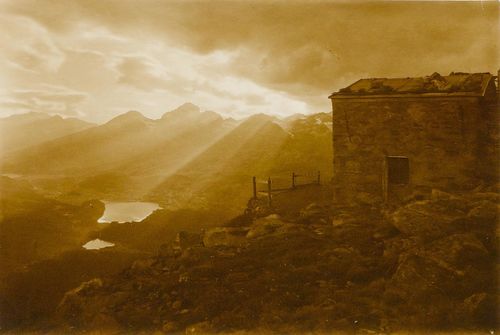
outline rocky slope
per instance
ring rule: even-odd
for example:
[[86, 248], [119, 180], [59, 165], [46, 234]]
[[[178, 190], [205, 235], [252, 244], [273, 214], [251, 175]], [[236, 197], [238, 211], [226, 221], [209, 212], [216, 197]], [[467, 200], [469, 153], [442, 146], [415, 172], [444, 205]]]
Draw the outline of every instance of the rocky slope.
[[156, 257], [138, 261], [118, 275], [93, 279], [66, 293], [53, 320], [53, 329], [68, 331], [146, 332], [203, 334], [241, 331], [251, 333], [316, 333], [336, 331], [375, 333], [402, 331], [496, 330], [497, 324], [496, 314], [497, 290], [497, 236], [498, 194], [483, 188], [469, 194], [453, 195], [438, 191], [394, 208], [359, 207], [331, 208], [327, 190], [319, 186], [311, 186], [277, 196], [272, 209], [260, 200], [251, 200], [245, 213], [220, 227], [212, 228], [200, 233], [180, 233], [176, 243], [163, 246]]

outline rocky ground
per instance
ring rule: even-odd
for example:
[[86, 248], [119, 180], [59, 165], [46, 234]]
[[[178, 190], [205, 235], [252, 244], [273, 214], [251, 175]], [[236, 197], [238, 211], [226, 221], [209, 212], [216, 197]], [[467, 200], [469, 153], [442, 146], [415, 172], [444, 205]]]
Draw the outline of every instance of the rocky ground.
[[106, 278], [95, 278], [66, 293], [53, 319], [39, 328], [48, 331], [76, 332], [98, 330], [105, 333], [177, 333], [200, 334], [241, 332], [246, 333], [329, 333], [333, 331], [372, 333], [388, 333], [402, 331], [488, 331], [497, 329], [497, 235], [498, 193], [483, 187], [467, 194], [453, 195], [435, 190], [430, 194], [394, 208], [365, 207], [333, 208], [316, 197], [315, 202], [294, 201], [291, 194], [276, 197], [273, 209], [261, 201], [250, 201], [246, 213], [221, 226], [198, 233], [180, 233], [176, 243], [162, 246], [156, 257], [138, 261], [118, 275]]

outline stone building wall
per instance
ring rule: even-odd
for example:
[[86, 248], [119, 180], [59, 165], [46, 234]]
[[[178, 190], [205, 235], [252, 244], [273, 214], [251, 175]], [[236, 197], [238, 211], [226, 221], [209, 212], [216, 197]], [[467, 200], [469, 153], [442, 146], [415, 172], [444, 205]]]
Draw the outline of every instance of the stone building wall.
[[480, 97], [445, 97], [352, 97], [332, 96], [333, 116], [333, 131], [334, 171], [333, 183], [335, 202], [340, 203], [357, 201], [368, 202], [378, 202], [384, 200], [383, 188], [386, 156], [404, 156], [409, 158], [409, 184], [402, 187], [402, 193], [408, 195], [417, 189], [435, 188], [450, 190], [468, 188], [478, 184], [485, 171], [491, 170], [491, 159], [495, 152], [491, 150], [491, 133], [497, 134], [496, 130], [489, 129], [494, 122], [496, 111], [486, 106]]

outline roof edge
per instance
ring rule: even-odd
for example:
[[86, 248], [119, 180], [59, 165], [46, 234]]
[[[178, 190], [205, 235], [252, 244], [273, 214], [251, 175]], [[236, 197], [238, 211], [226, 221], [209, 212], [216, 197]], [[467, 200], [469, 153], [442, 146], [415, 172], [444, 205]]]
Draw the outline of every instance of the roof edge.
[[[463, 92], [436, 92], [414, 93], [413, 92], [405, 93], [379, 94], [354, 93], [350, 94], [345, 94], [339, 91], [343, 89], [339, 89], [338, 91], [334, 92], [328, 96], [329, 99], [333, 99], [337, 97], [341, 97], [346, 99], [351, 98], [351, 99], [360, 98], [369, 98], [392, 97], [443, 97], [447, 96], [452, 97], [464, 96], [473, 97], [484, 97], [487, 89], [492, 79], [494, 80], [495, 76], [487, 71], [483, 73], [476, 73], [481, 74], [488, 75], [488, 79], [482, 88], [480, 92], [467, 91]], [[346, 87], [348, 88], [363, 80], [370, 79], [410, 79], [408, 78], [363, 78], [358, 80]]]
[[335, 99], [365, 99], [398, 98], [454, 98], [465, 97], [474, 98], [483, 97], [485, 92], [478, 93], [470, 92], [462, 92], [460, 93], [424, 93], [416, 94], [412, 93], [390, 94], [380, 95], [372, 94], [373, 95], [365, 94], [354, 94], [348, 95], [335, 93], [331, 94], [328, 98], [332, 100]]

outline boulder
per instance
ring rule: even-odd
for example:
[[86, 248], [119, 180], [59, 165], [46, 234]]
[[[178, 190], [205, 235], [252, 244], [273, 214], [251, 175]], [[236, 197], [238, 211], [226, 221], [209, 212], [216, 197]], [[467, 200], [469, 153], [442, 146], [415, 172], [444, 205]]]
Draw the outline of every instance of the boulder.
[[468, 195], [467, 194], [467, 198], [473, 201], [487, 200], [496, 203], [500, 202], [500, 194], [495, 192], [474, 192]]
[[477, 312], [480, 308], [480, 306], [484, 304], [487, 298], [487, 294], [483, 292], [479, 293], [477, 293], [470, 296], [464, 300], [463, 305], [466, 311], [470, 313], [471, 315], [477, 313]]
[[484, 326], [496, 326], [496, 312], [497, 310], [495, 300], [492, 296], [484, 292], [480, 292], [471, 295], [464, 300], [460, 308], [464, 311], [464, 316], [466, 320], [471, 323], [481, 324]]
[[462, 195], [450, 193], [435, 189], [432, 189], [430, 199], [430, 203], [432, 203], [435, 208], [439, 208], [441, 211], [446, 210], [453, 211], [457, 211], [466, 213], [470, 209], [471, 203], [467, 198]]
[[248, 238], [254, 238], [269, 234], [274, 232], [285, 224], [281, 219], [279, 215], [273, 214], [268, 216], [255, 220], [251, 226], [246, 236]]
[[427, 257], [411, 253], [404, 255], [400, 258], [396, 271], [392, 277], [393, 288], [399, 292], [407, 303], [411, 303], [424, 304], [429, 297], [440, 296], [453, 295], [455, 291], [459, 289], [459, 274]]
[[299, 218], [299, 222], [302, 223], [317, 223], [322, 222], [326, 223], [328, 219], [328, 212], [326, 209], [315, 203], [311, 203], [306, 207], [301, 210], [300, 209]]
[[455, 269], [461, 269], [468, 265], [473, 265], [481, 263], [483, 259], [489, 257], [488, 251], [480, 240], [473, 233], [461, 233], [459, 234], [453, 234], [439, 240], [435, 241], [425, 248], [424, 252], [426, 256], [442, 264], [446, 264]]
[[432, 189], [431, 192], [431, 199], [434, 200], [445, 200], [458, 199], [459, 197], [450, 193], [436, 189]]
[[239, 247], [244, 245], [247, 243], [246, 238], [249, 228], [245, 227], [215, 227], [217, 228], [212, 228], [206, 231], [203, 238], [203, 244], [207, 247], [220, 246]]
[[345, 212], [341, 212], [339, 213], [334, 215], [331, 222], [333, 226], [339, 226], [348, 223], [348, 224], [356, 222], [356, 218], [350, 213]]
[[474, 207], [467, 213], [467, 217], [472, 220], [473, 223], [481, 225], [495, 225], [497, 221], [498, 215], [498, 205], [490, 200], [483, 200], [476, 203]]
[[398, 230], [405, 235], [418, 238], [418, 239], [427, 241], [441, 237], [459, 228], [457, 220], [465, 216], [464, 212], [454, 206], [450, 207], [436, 201], [430, 200], [418, 201], [405, 205], [388, 216], [389, 222]]
[[58, 307], [56, 313], [56, 319], [60, 320], [61, 324], [65, 324], [74, 327], [79, 327], [92, 325], [94, 324], [94, 320], [105, 308], [106, 301], [98, 301], [92, 296], [96, 291], [102, 289], [103, 285], [103, 280], [96, 278], [83, 283], [78, 287], [65, 293], [65, 294]]
[[66, 293], [67, 296], [77, 295], [84, 296], [88, 295], [95, 291], [96, 290], [100, 289], [103, 285], [103, 283], [102, 279], [98, 278], [94, 278], [94, 279], [84, 282], [79, 286], [76, 288]]
[[478, 266], [489, 258], [488, 252], [482, 243], [471, 233], [464, 234], [454, 234], [438, 240], [424, 246], [417, 245], [399, 257], [397, 268], [392, 278], [394, 287], [404, 292], [408, 298], [416, 299], [420, 303], [424, 302], [427, 297], [434, 295], [457, 296], [458, 292], [467, 292], [478, 286], [475, 274]]

